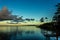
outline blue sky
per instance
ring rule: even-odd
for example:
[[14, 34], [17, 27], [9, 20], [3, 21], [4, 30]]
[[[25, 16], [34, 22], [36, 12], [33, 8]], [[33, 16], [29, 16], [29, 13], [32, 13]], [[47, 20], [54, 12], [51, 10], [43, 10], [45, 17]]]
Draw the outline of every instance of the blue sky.
[[42, 17], [48, 17], [50, 19], [52, 17], [56, 10], [56, 6], [55, 5], [60, 2], [60, 0], [0, 0], [0, 10], [3, 6], [7, 6], [9, 10], [12, 10], [12, 14], [20, 16], [23, 16], [23, 18], [31, 18], [40, 19]]

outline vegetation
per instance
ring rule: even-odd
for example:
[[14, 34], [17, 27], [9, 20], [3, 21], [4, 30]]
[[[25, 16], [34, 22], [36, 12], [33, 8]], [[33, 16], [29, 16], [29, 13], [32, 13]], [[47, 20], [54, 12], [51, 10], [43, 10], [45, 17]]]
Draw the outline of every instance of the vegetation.
[[43, 17], [39, 20], [42, 22], [44, 22], [44, 18]]
[[[43, 25], [38, 26], [39, 28], [49, 31], [55, 32], [56, 34], [56, 36], [57, 40], [58, 40], [58, 36], [60, 36], [60, 4], [59, 2], [57, 6], [56, 4], [57, 8], [57, 11], [53, 17], [52, 20], [52, 22], [43, 24]], [[44, 19], [42, 17], [40, 21], [43, 22], [44, 22]], [[46, 19], [48, 19], [47, 17]]]

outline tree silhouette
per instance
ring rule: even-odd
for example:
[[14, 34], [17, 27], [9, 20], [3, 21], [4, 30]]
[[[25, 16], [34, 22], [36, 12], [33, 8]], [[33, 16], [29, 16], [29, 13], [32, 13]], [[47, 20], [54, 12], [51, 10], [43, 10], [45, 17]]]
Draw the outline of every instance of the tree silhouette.
[[55, 23], [56, 27], [56, 36], [57, 40], [58, 40], [58, 35], [59, 31], [58, 30], [60, 27], [59, 23], [60, 25], [60, 4], [59, 2], [57, 6], [56, 4], [57, 8], [57, 11], [54, 16], [53, 18], [54, 20], [53, 21], [57, 22]]
[[39, 20], [42, 22], [44, 22], [44, 18], [43, 17]]
[[53, 17], [53, 21], [60, 22], [60, 4], [59, 2], [57, 6], [56, 4], [57, 8], [57, 11]]
[[24, 20], [31, 21], [29, 20], [31, 19], [27, 18]]
[[[57, 12], [56, 10], [55, 14], [52, 19], [54, 22], [45, 23], [45, 24], [38, 26], [39, 28], [49, 31], [57, 33], [55, 34], [56, 40], [58, 40], [58, 36], [60, 36], [60, 4], [59, 2], [57, 6], [56, 4], [57, 8]], [[44, 21], [43, 16], [40, 21], [43, 22]], [[47, 18], [46, 17], [46, 19], [47, 19]], [[47, 33], [47, 35], [48, 35], [48, 34]], [[52, 34], [51, 33], [51, 35], [52, 35]]]
[[46, 16], [45, 19], [48, 19]]
[[47, 23], [48, 20], [48, 19], [49, 18], [45, 17]]
[[29, 20], [34, 21], [36, 19], [31, 19]]

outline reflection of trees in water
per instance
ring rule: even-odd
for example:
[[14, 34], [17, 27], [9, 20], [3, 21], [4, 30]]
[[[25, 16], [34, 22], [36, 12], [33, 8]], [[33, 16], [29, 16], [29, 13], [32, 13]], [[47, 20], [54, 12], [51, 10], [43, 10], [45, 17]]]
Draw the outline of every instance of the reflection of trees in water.
[[10, 40], [10, 35], [11, 34], [7, 33], [0, 32], [0, 40]]
[[[5, 35], [4, 38], [5, 40], [5, 38], [8, 39], [9, 38], [11, 40], [21, 40], [19, 39], [24, 40], [26, 39], [27, 40], [29, 39], [30, 40], [30, 39], [33, 40], [31, 39], [36, 40], [34, 39], [38, 40], [43, 38], [37, 37], [34, 33], [36, 32], [32, 30], [24, 30], [26, 29], [22, 30], [22, 28], [17, 27], [19, 26], [13, 27], [13, 26], [9, 26], [9, 27], [8, 26], [6, 30], [8, 30], [6, 31], [10, 30], [10, 32], [6, 32], [10, 35], [7, 36], [7, 34], [3, 34], [3, 33], [1, 34]], [[10, 27], [10, 29], [8, 28]], [[19, 29], [18, 30], [18, 28], [19, 28]], [[9, 33], [10, 33], [11, 34], [9, 34]], [[24, 36], [25, 36], [25, 37], [24, 38]], [[3, 38], [3, 37], [2, 36], [2, 38]], [[29, 38], [27, 38], [27, 37], [28, 37]]]
[[24, 33], [29, 34], [34, 34], [34, 31], [27, 31]]
[[[22, 29], [21, 30], [20, 29], [19, 30], [17, 26], [15, 27], [15, 29], [13, 27], [11, 27], [11, 37], [12, 39], [16, 39], [17, 37], [21, 37], [24, 36], [25, 33], [25, 35], [28, 34], [29, 35], [29, 34], [34, 34], [34, 31], [23, 31]], [[14, 31], [13, 31], [14, 30]], [[28, 39], [28, 38], [27, 39]]]

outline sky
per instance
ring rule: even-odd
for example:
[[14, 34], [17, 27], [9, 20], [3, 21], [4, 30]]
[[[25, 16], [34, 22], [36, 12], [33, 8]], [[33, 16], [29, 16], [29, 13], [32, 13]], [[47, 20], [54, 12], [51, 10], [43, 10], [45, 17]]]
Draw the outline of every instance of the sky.
[[11, 11], [12, 11], [13, 16], [14, 15], [23, 16], [23, 18], [31, 18], [40, 19], [42, 17], [48, 17], [50, 20], [54, 14], [56, 10], [56, 6], [54, 5], [58, 5], [56, 4], [60, 2], [60, 0], [0, 0], [0, 11], [4, 5], [5, 6]]

